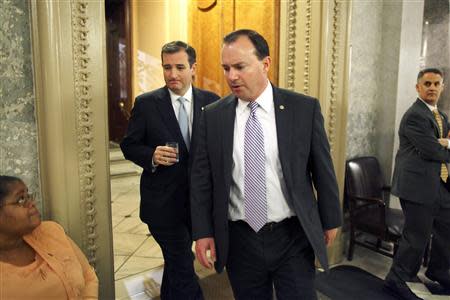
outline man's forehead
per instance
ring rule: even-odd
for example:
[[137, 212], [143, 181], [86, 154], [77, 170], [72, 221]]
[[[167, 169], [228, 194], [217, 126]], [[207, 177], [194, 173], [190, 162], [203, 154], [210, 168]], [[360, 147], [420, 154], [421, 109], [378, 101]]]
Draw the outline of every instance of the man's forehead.
[[426, 72], [428, 73], [424, 73], [424, 74], [421, 78], [422, 81], [426, 81], [426, 82], [430, 81], [438, 82], [443, 80], [442, 76], [440, 74], [431, 72]]
[[163, 61], [163, 66], [172, 66], [170, 65], [179, 66], [184, 66], [187, 64], [183, 62], [184, 63], [177, 63], [179, 62], [175, 63], [170, 63], [166, 62], [165, 64]]
[[184, 63], [184, 61], [188, 61], [188, 57], [189, 58], [186, 52], [181, 50], [180, 51], [173, 53], [163, 53], [162, 56], [163, 64], [165, 60], [175, 61], [181, 64], [182, 63]]

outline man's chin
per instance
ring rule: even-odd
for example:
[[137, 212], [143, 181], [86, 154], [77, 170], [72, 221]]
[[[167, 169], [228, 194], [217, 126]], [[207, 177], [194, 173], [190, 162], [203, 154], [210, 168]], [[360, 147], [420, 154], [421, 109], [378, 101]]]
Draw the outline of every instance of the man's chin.
[[171, 89], [180, 89], [180, 85], [177, 83], [170, 83], [166, 85]]
[[424, 99], [425, 102], [431, 105], [435, 105], [438, 101], [438, 98], [434, 97], [426, 97], [428, 98]]

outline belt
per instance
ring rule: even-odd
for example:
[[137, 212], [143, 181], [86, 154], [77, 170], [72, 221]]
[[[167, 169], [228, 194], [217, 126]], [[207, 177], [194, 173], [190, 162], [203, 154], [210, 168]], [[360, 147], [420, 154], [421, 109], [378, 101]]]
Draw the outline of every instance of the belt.
[[[260, 230], [259, 232], [268, 231], [272, 231], [276, 229], [290, 224], [295, 221], [297, 220], [296, 216], [294, 216], [292, 217], [286, 218], [281, 221], [277, 222], [269, 222], [264, 225]], [[244, 220], [239, 220], [235, 221], [230, 221], [230, 224], [243, 225], [250, 227]]]

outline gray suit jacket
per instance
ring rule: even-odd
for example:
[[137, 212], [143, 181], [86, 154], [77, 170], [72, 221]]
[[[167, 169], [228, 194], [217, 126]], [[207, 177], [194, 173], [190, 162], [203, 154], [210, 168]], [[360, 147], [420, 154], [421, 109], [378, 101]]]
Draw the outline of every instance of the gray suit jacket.
[[[439, 128], [433, 114], [430, 110], [421, 100], [417, 99], [413, 105], [406, 111], [401, 121], [398, 134], [400, 143], [398, 151], [396, 155], [392, 186], [392, 193], [402, 199], [418, 203], [429, 205], [436, 199], [439, 190], [441, 163], [450, 161], [450, 151], [439, 144], [437, 139], [439, 138]], [[447, 116], [444, 113], [440, 112], [443, 123], [444, 138], [446, 137], [449, 129]]]
[[[341, 226], [341, 210], [339, 202], [338, 189], [319, 103], [317, 100], [297, 93], [273, 87], [279, 154], [283, 175], [288, 192], [288, 200], [295, 212], [322, 266], [328, 270], [328, 264], [324, 239], [324, 230]], [[234, 125], [237, 100], [233, 94], [206, 107], [202, 115], [198, 136], [198, 145], [192, 168], [191, 179], [191, 209], [193, 229], [193, 236], [195, 240], [206, 237], [215, 237], [217, 261], [215, 265], [216, 271], [221, 272], [227, 261], [229, 241], [228, 228], [228, 209], [230, 194]], [[313, 182], [317, 192], [317, 201], [313, 189]]]

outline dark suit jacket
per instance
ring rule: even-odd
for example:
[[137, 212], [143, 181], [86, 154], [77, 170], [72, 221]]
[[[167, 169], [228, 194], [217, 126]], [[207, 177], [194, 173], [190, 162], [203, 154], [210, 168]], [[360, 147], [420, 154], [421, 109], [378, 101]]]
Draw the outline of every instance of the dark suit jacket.
[[[341, 211], [338, 196], [338, 189], [319, 103], [316, 99], [274, 87], [273, 91], [279, 153], [282, 170], [289, 196], [288, 200], [296, 214], [319, 260], [324, 268], [328, 268], [324, 231], [341, 225]], [[230, 197], [234, 125], [237, 100], [235, 96], [231, 95], [220, 101], [206, 107], [203, 113], [198, 136], [198, 146], [191, 173], [191, 204], [193, 235], [194, 240], [206, 237], [214, 237], [217, 257], [215, 268], [220, 273], [227, 261], [229, 240], [228, 229], [228, 208]], [[318, 202], [313, 191], [312, 182], [317, 190]]]
[[[406, 112], [401, 121], [399, 129], [399, 137], [400, 145], [396, 156], [392, 187], [392, 193], [400, 198], [414, 202], [429, 205], [436, 199], [440, 183], [440, 178], [441, 162], [450, 162], [450, 151], [445, 148], [438, 143], [439, 133], [439, 128], [433, 114], [430, 110], [421, 100], [417, 99], [413, 105]], [[446, 137], [449, 129], [447, 116], [444, 113], [440, 112], [443, 123], [444, 138]]]
[[[193, 87], [193, 120], [190, 152], [186, 147], [176, 118], [167, 86], [137, 97], [133, 108], [126, 135], [121, 143], [121, 148], [126, 159], [130, 160], [143, 168], [140, 187], [141, 196], [140, 211], [140, 219], [154, 228], [162, 228], [175, 226], [181, 222], [185, 222], [189, 214], [189, 198], [188, 179], [192, 158], [188, 153], [195, 153], [196, 145], [196, 133], [198, 129], [200, 113], [204, 106], [213, 102], [219, 98], [216, 94]], [[169, 167], [159, 166], [152, 173], [152, 157], [156, 147], [164, 144], [168, 142], [179, 142], [179, 162]]]

